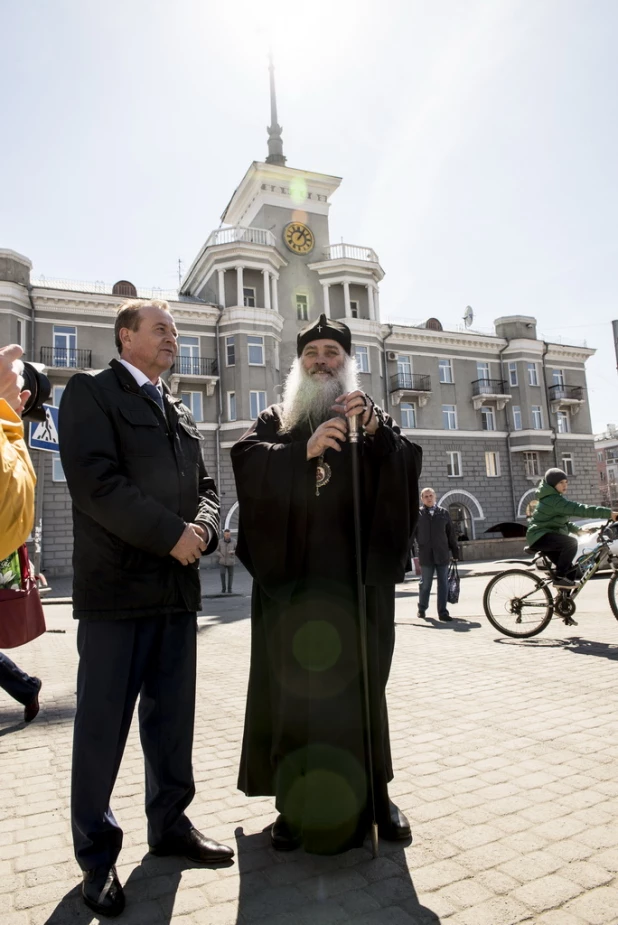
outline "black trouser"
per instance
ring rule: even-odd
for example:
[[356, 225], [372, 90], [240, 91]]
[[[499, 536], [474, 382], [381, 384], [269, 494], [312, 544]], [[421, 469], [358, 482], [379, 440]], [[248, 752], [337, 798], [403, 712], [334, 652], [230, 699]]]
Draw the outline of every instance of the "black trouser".
[[571, 566], [577, 549], [577, 541], [574, 536], [552, 533], [545, 534], [530, 547], [532, 550], [544, 553], [553, 562], [556, 567], [556, 573], [559, 578], [567, 577], [567, 573], [571, 570]]
[[234, 572], [234, 565], [220, 565], [220, 575], [222, 588], [222, 592], [226, 593], [226, 573], [227, 575], [227, 592], [231, 594]]
[[184, 812], [195, 794], [192, 768], [196, 667], [196, 613], [180, 613], [132, 619], [80, 621], [77, 636], [79, 660], [73, 754], [71, 806], [73, 837], [77, 861], [84, 870], [115, 864], [122, 845], [123, 834], [111, 810], [110, 799], [123, 755], [136, 701], [139, 695], [139, 729], [146, 770], [146, 813], [148, 821], [148, 844], [155, 846], [168, 836], [182, 834], [192, 826]]
[[41, 687], [41, 683], [38, 678], [30, 676], [21, 669], [4, 653], [0, 653], [0, 687], [4, 689], [8, 694], [21, 704], [26, 705], [30, 703], [36, 695]]

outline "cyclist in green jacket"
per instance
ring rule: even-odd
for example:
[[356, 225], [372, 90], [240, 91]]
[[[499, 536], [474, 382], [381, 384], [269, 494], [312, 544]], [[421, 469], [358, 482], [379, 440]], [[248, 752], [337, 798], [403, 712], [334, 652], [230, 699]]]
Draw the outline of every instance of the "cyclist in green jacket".
[[567, 576], [577, 549], [577, 540], [569, 534], [576, 534], [580, 531], [569, 519], [570, 517], [591, 518], [618, 519], [618, 513], [606, 507], [577, 503], [564, 497], [568, 484], [567, 474], [558, 468], [550, 468], [546, 472], [537, 492], [538, 503], [530, 520], [526, 536], [528, 545], [532, 550], [544, 553], [556, 565], [556, 576], [553, 585], [560, 588], [573, 588], [576, 583]]

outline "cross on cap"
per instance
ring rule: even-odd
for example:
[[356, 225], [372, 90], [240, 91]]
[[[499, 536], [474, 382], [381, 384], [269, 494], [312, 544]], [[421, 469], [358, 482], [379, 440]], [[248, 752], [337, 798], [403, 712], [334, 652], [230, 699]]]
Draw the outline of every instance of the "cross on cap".
[[302, 328], [299, 332], [297, 338], [297, 356], [300, 356], [306, 344], [312, 341], [322, 339], [331, 339], [339, 343], [349, 356], [351, 352], [351, 333], [348, 327], [344, 323], [337, 320], [327, 318], [323, 312], [319, 318]]

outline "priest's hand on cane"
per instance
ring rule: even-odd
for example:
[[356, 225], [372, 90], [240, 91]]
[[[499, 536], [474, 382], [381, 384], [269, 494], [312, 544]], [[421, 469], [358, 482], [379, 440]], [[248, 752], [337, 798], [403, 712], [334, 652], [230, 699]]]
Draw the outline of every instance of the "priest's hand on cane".
[[365, 393], [359, 390], [349, 392], [337, 397], [332, 409], [343, 415], [348, 419], [354, 416], [358, 415], [360, 425], [365, 429], [365, 433], [370, 436], [374, 435], [377, 429], [378, 423], [374, 410], [373, 404], [367, 400]]

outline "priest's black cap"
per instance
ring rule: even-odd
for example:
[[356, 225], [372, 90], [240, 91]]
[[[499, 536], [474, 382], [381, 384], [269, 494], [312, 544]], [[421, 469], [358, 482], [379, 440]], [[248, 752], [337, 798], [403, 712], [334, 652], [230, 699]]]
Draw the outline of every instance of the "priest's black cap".
[[351, 333], [349, 328], [344, 324], [336, 320], [330, 319], [329, 320], [323, 312], [318, 319], [300, 330], [297, 337], [297, 355], [299, 358], [305, 346], [310, 342], [322, 339], [330, 339], [339, 343], [349, 356], [351, 353]]

